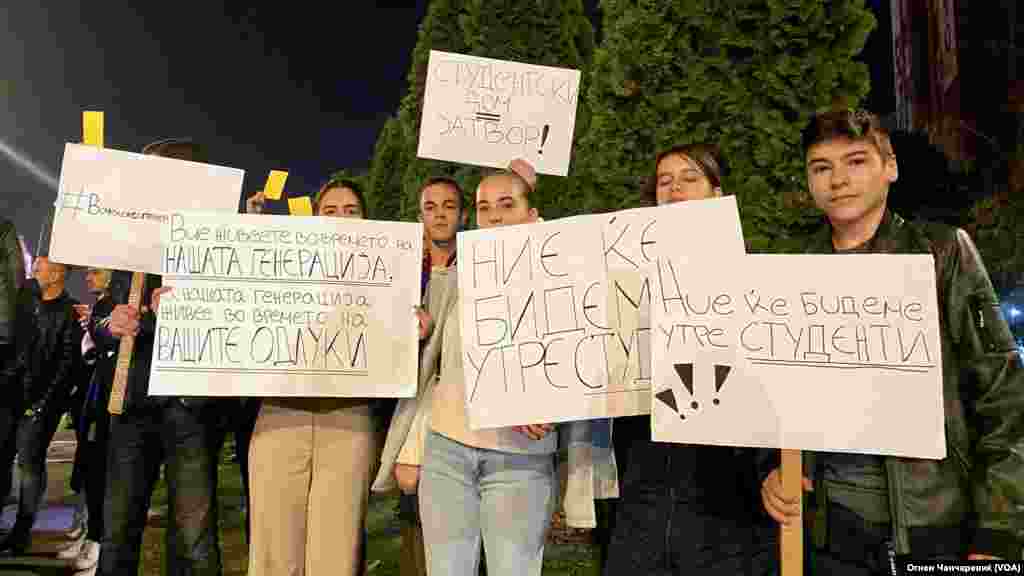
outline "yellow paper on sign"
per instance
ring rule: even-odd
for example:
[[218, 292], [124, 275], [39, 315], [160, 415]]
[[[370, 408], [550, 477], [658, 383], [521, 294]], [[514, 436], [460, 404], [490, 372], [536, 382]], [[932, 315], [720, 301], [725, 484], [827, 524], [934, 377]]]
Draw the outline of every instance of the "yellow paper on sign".
[[101, 111], [83, 111], [83, 136], [82, 143], [86, 145], [95, 146], [100, 148], [104, 147], [104, 113]]
[[288, 199], [289, 210], [291, 215], [302, 216], [309, 216], [313, 215], [313, 209], [311, 201], [308, 196], [303, 196], [301, 197]]
[[272, 170], [269, 175], [264, 190], [264, 194], [265, 198], [273, 200], [279, 200], [282, 195], [288, 174], [286, 171]]

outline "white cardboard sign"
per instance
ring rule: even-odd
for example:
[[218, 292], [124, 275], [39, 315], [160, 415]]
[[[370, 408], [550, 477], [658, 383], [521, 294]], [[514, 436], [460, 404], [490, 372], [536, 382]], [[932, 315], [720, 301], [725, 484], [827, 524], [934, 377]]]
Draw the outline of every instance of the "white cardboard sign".
[[162, 227], [173, 210], [196, 210], [237, 213], [244, 174], [242, 170], [213, 165], [69, 143], [65, 147], [54, 217], [49, 256], [55, 261], [68, 264], [151, 273], [160, 273]]
[[214, 396], [412, 397], [417, 389], [418, 327], [413, 308], [420, 303], [422, 224], [334, 218], [178, 212], [171, 214], [163, 231], [165, 247], [160, 263], [164, 285], [174, 289], [161, 298], [149, 391], [153, 395]]
[[[562, 219], [543, 223], [459, 233], [459, 281], [464, 368], [470, 427], [474, 429], [647, 414], [650, 410], [650, 328], [646, 315], [652, 291], [644, 271], [659, 250], [714, 244], [722, 254], [742, 254], [744, 248], [735, 200], [725, 199]], [[674, 230], [671, 243], [654, 242], [654, 224]]]
[[939, 459], [946, 457], [941, 350], [933, 256], [929, 255], [754, 255], [716, 263], [699, 255], [662, 258], [652, 272], [653, 371], [652, 436], [655, 441], [858, 453]]
[[[602, 235], [603, 257], [607, 273], [607, 303], [609, 326], [614, 333], [607, 348], [609, 392], [606, 417], [641, 415], [650, 413], [651, 361], [652, 336], [650, 318], [652, 287], [648, 272], [660, 253], [673, 254], [696, 250], [710, 250], [720, 259], [741, 257], [745, 250], [735, 197], [730, 197], [696, 202], [683, 202], [659, 207], [625, 210], [604, 215]], [[670, 232], [660, 237], [657, 232], [660, 227]]]
[[540, 173], [564, 176], [568, 175], [581, 76], [578, 70], [550, 67], [437, 51], [430, 51], [418, 149], [418, 157], [505, 169], [513, 159], [524, 158]]

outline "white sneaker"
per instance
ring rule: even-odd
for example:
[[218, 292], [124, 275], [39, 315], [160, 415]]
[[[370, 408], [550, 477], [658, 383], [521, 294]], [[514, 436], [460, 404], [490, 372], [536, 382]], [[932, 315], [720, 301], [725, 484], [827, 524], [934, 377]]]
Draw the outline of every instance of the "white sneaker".
[[83, 547], [84, 538], [82, 538], [71, 542], [65, 547], [61, 549], [57, 552], [57, 558], [63, 560], [72, 560], [77, 558], [80, 554]]
[[81, 549], [80, 553], [73, 563], [76, 570], [82, 570], [95, 569], [99, 559], [100, 553], [100, 544], [92, 540], [86, 540]]

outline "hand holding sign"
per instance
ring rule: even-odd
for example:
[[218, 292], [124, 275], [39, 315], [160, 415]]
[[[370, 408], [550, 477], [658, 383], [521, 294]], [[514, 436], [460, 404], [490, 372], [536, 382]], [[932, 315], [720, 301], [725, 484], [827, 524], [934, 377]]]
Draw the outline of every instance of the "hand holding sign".
[[159, 313], [159, 308], [162, 295], [172, 291], [172, 287], [165, 286], [155, 289], [151, 297], [151, 303], [150, 307], [154, 313]]
[[[789, 525], [801, 517], [801, 498], [788, 495], [784, 492], [781, 469], [776, 467], [763, 481], [761, 490], [762, 502], [767, 513], [777, 522], [784, 525]], [[813, 492], [813, 483], [805, 477], [801, 477], [802, 491]]]
[[509, 166], [510, 170], [516, 173], [524, 179], [529, 185], [531, 189], [536, 189], [537, 175], [534, 166], [524, 159], [520, 158], [511, 162]]
[[119, 338], [126, 336], [136, 336], [139, 329], [139, 321], [140, 317], [138, 309], [130, 305], [124, 304], [120, 304], [115, 307], [110, 316], [109, 329], [112, 336]]
[[260, 190], [246, 199], [246, 214], [259, 214], [264, 213], [266, 197], [264, 191]]
[[525, 435], [531, 439], [537, 441], [541, 440], [554, 429], [554, 426], [550, 424], [538, 424], [534, 425], [513, 426], [513, 429]]

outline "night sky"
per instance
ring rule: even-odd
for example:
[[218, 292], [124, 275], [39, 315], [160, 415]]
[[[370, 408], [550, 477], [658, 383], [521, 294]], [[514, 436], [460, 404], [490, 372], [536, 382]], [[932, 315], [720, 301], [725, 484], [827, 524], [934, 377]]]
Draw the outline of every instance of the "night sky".
[[[289, 170], [288, 190], [293, 194], [313, 191], [336, 168], [362, 168], [371, 155], [377, 132], [397, 106], [406, 89], [405, 77], [427, 0], [382, 6], [362, 0], [346, 0], [326, 9], [295, 9], [285, 3], [259, 9], [242, 2], [133, 2], [3, 2], [0, 14], [0, 151], [13, 149], [55, 179], [59, 174], [64, 143], [81, 139], [81, 112], [89, 108], [106, 113], [106, 146], [135, 152], [154, 139], [185, 135], [208, 145], [212, 162], [246, 170], [245, 193], [260, 189], [270, 168]], [[57, 192], [0, 152], [0, 214], [12, 220], [33, 249]], [[865, 52], [865, 59], [883, 61], [891, 50], [888, 28], [888, 6], [875, 0], [873, 4], [881, 24]], [[875, 82], [887, 80], [884, 67], [872, 66]], [[597, 1], [585, 2], [591, 12]]]
[[[405, 90], [405, 75], [426, 1], [410, 2], [408, 7], [377, 8], [370, 2], [343, 2], [321, 15], [287, 7], [254, 9], [246, 3], [179, 3], [83, 3], [48, 0], [41, 2], [4, 2], [0, 7], [0, 145], [12, 148], [57, 178], [65, 142], [81, 140], [81, 110], [104, 110], [107, 147], [133, 151], [158, 138], [187, 135], [208, 145], [212, 162], [246, 170], [245, 191], [260, 189], [270, 168], [289, 169], [288, 190], [299, 192], [314, 190], [331, 171], [344, 167], [360, 168], [371, 155], [376, 134], [389, 114], [394, 112]], [[33, 247], [57, 192], [0, 153], [0, 214], [11, 219]], [[377, 38], [370, 46], [363, 39]]]

